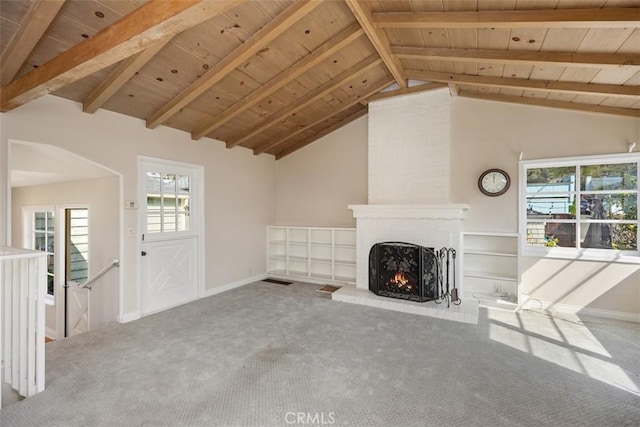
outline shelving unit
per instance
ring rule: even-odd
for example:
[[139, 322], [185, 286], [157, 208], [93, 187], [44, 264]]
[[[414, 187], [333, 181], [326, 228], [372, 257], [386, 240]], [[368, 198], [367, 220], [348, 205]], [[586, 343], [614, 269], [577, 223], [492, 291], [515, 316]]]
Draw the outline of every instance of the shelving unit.
[[518, 302], [520, 279], [518, 264], [519, 235], [515, 233], [481, 232], [462, 232], [462, 239], [463, 256], [461, 262], [463, 267], [462, 290], [463, 297], [479, 299], [481, 305], [492, 307], [510, 309], [515, 308]]
[[356, 273], [356, 228], [303, 227], [283, 226], [267, 226], [267, 267], [268, 273], [274, 276], [311, 281], [345, 283], [355, 283]]

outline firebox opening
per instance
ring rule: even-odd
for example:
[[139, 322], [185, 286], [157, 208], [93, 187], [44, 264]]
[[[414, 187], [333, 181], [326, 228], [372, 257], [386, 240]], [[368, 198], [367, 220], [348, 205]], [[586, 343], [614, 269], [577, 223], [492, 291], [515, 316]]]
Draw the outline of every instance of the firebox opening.
[[378, 295], [421, 302], [433, 300], [437, 298], [437, 259], [433, 249], [424, 247], [409, 243], [399, 242], [385, 242], [374, 245], [370, 251], [369, 262], [369, 289]]

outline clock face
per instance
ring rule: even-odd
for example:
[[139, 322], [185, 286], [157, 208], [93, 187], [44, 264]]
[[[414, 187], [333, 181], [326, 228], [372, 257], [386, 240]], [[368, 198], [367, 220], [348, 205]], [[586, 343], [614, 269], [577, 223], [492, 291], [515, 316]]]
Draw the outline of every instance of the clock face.
[[502, 170], [498, 169], [490, 169], [481, 174], [478, 183], [480, 190], [485, 194], [491, 196], [498, 196], [504, 194], [509, 189], [510, 183], [510, 179], [508, 174]]

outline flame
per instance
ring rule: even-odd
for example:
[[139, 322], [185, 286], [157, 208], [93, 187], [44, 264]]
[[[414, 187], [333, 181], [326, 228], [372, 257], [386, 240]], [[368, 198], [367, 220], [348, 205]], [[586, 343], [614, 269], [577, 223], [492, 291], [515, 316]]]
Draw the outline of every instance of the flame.
[[391, 278], [390, 282], [398, 285], [398, 287], [401, 287], [409, 282], [409, 279], [405, 276], [403, 272], [399, 271], [398, 271], [393, 278]]

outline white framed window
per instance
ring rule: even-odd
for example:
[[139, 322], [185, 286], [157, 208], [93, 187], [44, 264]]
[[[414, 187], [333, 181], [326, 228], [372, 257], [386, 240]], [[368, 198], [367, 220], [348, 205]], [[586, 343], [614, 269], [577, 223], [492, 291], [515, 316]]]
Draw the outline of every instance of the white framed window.
[[638, 213], [640, 188], [638, 178], [640, 167], [640, 153], [621, 154], [524, 161], [520, 162], [520, 186], [519, 190], [520, 228], [523, 255], [640, 262], [638, 247], [639, 226]]
[[55, 294], [55, 287], [56, 275], [55, 260], [56, 246], [55, 242], [56, 232], [56, 219], [54, 214], [55, 210], [54, 207], [34, 207], [32, 208], [24, 209], [23, 215], [24, 221], [24, 246], [29, 249], [41, 251], [47, 253], [47, 299], [49, 303], [53, 303], [53, 298]]

